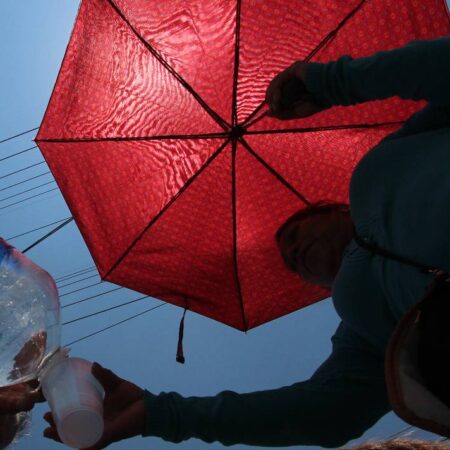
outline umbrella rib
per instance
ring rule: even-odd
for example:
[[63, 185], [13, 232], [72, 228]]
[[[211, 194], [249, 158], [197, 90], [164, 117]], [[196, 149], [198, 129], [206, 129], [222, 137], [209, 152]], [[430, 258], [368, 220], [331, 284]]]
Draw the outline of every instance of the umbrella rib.
[[98, 142], [125, 141], [156, 140], [165, 140], [174, 139], [181, 140], [204, 139], [224, 138], [228, 137], [228, 133], [206, 133], [204, 134], [178, 135], [145, 136], [127, 137], [117, 137], [95, 138], [81, 138], [59, 139], [58, 138], [52, 139], [40, 139], [35, 141], [38, 143], [42, 142], [53, 143], [65, 143], [88, 142]]
[[8, 241], [21, 237], [48, 227], [63, 222], [69, 218], [65, 218], [67, 219], [63, 219], [49, 223], [45, 225], [35, 228], [19, 234], [6, 238], [7, 242]]
[[243, 138], [240, 138], [240, 141], [245, 148], [273, 175], [286, 187], [299, 198], [307, 205], [310, 205], [310, 202], [301, 194], [283, 177], [271, 166], [260, 156], [259, 156]]
[[232, 117], [232, 125], [233, 127], [237, 126], [237, 91], [239, 68], [240, 40], [240, 27], [241, 5], [241, 0], [237, 0], [236, 17], [235, 45], [235, 49], [234, 68], [233, 80]]
[[197, 101], [212, 118], [216, 122], [226, 131], [230, 128], [230, 125], [212, 109], [192, 87], [178, 72], [167, 63], [164, 59], [136, 30], [118, 7], [113, 0], [107, 0], [110, 5], [127, 25], [134, 34], [144, 45], [151, 54], [180, 82]]
[[235, 139], [232, 142], [232, 207], [233, 229], [233, 266], [235, 277], [236, 285], [241, 312], [244, 331], [248, 331], [248, 326], [246, 318], [241, 287], [239, 276], [238, 264], [237, 249], [237, 230], [236, 197], [236, 160], [237, 144]]
[[246, 131], [246, 135], [271, 134], [296, 133], [308, 133], [324, 131], [346, 130], [355, 129], [359, 129], [380, 128], [384, 127], [400, 125], [404, 124], [404, 121], [397, 121], [393, 122], [388, 122], [369, 124], [356, 124], [338, 125], [319, 127], [297, 128], [290, 129], [270, 130], [266, 130]]
[[258, 106], [244, 121], [241, 125], [244, 126], [248, 127], [252, 125], [258, 121], [263, 117], [267, 114], [265, 113], [263, 114], [252, 122], [250, 123], [249, 123], [252, 118], [263, 108], [266, 103], [264, 99]]
[[22, 249], [22, 253], [26, 253], [27, 252], [46, 239], [64, 227], [68, 224], [73, 221], [73, 217], [68, 217], [63, 223], [59, 225], [43, 236], [23, 250]]
[[103, 280], [107, 280], [107, 278], [127, 256], [137, 243], [150, 228], [170, 207], [186, 190], [192, 183], [212, 162], [222, 151], [230, 141], [228, 138], [208, 159], [206, 162], [186, 183], [168, 203], [162, 209], [144, 228], [137, 236], [129, 246], [116, 261], [106, 273], [102, 277]]
[[[354, 9], [350, 11], [338, 25], [322, 39], [322, 40], [309, 54], [304, 60], [306, 62], [310, 61], [320, 50], [331, 42], [336, 36], [339, 31], [347, 22], [364, 4], [368, 0], [362, 0]], [[263, 101], [246, 119], [243, 124], [247, 124], [258, 112], [264, 105], [265, 101]], [[262, 115], [256, 120], [252, 122], [252, 125], [263, 118], [266, 114]]]
[[314, 56], [324, 47], [330, 43], [336, 36], [338, 32], [348, 21], [351, 18], [360, 10], [367, 0], [363, 0], [338, 24], [336, 28], [329, 33], [325, 37], [309, 55], [305, 58], [305, 62], [308, 62]]

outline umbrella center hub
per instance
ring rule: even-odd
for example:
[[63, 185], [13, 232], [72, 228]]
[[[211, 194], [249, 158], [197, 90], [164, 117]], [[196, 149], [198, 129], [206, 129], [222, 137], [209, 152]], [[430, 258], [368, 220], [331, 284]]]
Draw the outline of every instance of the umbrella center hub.
[[239, 125], [237, 125], [230, 130], [230, 135], [231, 139], [237, 139], [241, 137], [245, 134], [246, 130], [243, 126]]

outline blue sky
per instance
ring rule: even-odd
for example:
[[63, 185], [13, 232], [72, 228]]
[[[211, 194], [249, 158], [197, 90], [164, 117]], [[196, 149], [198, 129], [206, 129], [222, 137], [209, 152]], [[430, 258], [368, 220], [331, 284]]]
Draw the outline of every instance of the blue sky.
[[[95, 360], [117, 372], [121, 376], [153, 392], [174, 390], [186, 395], [211, 395], [225, 389], [243, 392], [288, 385], [309, 377], [330, 352], [330, 338], [339, 322], [329, 300], [275, 321], [245, 334], [194, 314], [187, 314], [184, 346], [187, 362], [183, 367], [174, 361], [181, 310], [168, 305], [78, 343], [72, 347], [72, 355]], [[78, 0], [1, 0], [0, 5], [0, 62], [0, 140], [19, 132], [36, 127], [40, 124], [67, 44], [78, 7]], [[20, 156], [0, 161], [0, 235], [6, 238], [70, 216], [58, 189], [12, 206], [6, 206], [28, 196], [54, 188], [54, 183], [7, 200], [11, 195], [53, 180], [50, 173], [15, 187], [8, 186], [48, 171], [46, 164], [12, 175], [7, 174], [43, 160], [38, 150], [33, 149]], [[73, 222], [31, 251], [27, 255], [57, 278], [93, 266], [89, 253]], [[144, 301], [67, 325], [63, 327], [63, 344], [67, 343], [159, 304], [157, 300], [149, 299]], [[134, 292], [120, 290], [63, 310], [63, 322], [137, 298]], [[16, 445], [18, 450], [63, 448], [58, 444], [44, 440], [41, 436], [44, 426], [42, 415], [47, 409], [43, 404], [34, 409], [31, 434]], [[153, 438], [145, 440], [137, 438], [116, 444], [111, 448], [127, 450], [147, 448], [168, 449], [175, 448], [184, 449], [223, 448], [220, 444], [209, 445], [193, 440], [176, 446]], [[77, 283], [60, 289], [62, 305], [109, 290], [115, 286], [103, 283], [69, 295], [63, 294], [98, 282], [97, 278], [81, 281], [75, 276]], [[363, 437], [385, 438], [407, 426], [390, 413]], [[0, 145], [0, 159], [32, 146], [35, 133], [31, 133]], [[10, 241], [22, 250], [52, 227]], [[236, 449], [251, 448], [237, 445]]]

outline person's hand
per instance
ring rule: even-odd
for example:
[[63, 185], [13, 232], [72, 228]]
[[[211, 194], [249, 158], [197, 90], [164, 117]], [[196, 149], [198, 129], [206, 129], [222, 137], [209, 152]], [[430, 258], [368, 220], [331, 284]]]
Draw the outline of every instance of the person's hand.
[[19, 412], [31, 410], [36, 402], [43, 402], [45, 400], [40, 389], [37, 389], [39, 385], [36, 379], [31, 381], [0, 388], [0, 414], [14, 414]]
[[271, 82], [266, 92], [266, 101], [270, 108], [268, 116], [284, 120], [288, 120], [307, 117], [326, 109], [327, 106], [315, 99], [313, 95], [306, 90], [305, 84], [306, 74], [308, 63], [301, 61], [297, 61], [286, 69], [278, 74]]
[[19, 437], [18, 434], [20, 435], [20, 431], [19, 431], [22, 427], [29, 419], [26, 414], [20, 413], [22, 414], [0, 414], [0, 449], [6, 449], [13, 441]]
[[[105, 448], [111, 443], [136, 436], [141, 435], [144, 429], [145, 412], [144, 405], [144, 390], [130, 382], [120, 378], [111, 371], [102, 367], [98, 363], [94, 363], [92, 367], [92, 373], [99, 381], [105, 390], [104, 406], [104, 432], [100, 440], [94, 446], [90, 446], [88, 450], [97, 450]], [[51, 412], [48, 412], [43, 416], [50, 426], [44, 430], [44, 436], [51, 439], [61, 442], [57, 432], [56, 425]]]

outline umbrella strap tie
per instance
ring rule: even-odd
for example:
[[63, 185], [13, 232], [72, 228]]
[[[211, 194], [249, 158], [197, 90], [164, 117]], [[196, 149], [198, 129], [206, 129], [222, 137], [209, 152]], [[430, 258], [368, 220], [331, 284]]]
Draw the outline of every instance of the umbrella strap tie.
[[394, 260], [407, 265], [414, 267], [418, 269], [423, 273], [429, 273], [448, 272], [445, 270], [441, 270], [438, 268], [429, 266], [399, 255], [393, 253], [384, 248], [379, 247], [376, 243], [370, 242], [358, 235], [355, 228], [354, 231], [354, 239], [357, 244], [361, 247], [369, 251], [374, 254], [377, 254], [389, 259]]
[[179, 363], [183, 364], [185, 363], [185, 359], [183, 351], [183, 346], [184, 326], [184, 322], [187, 309], [187, 306], [186, 306], [183, 313], [180, 323], [179, 328], [179, 332], [177, 349], [176, 360]]

